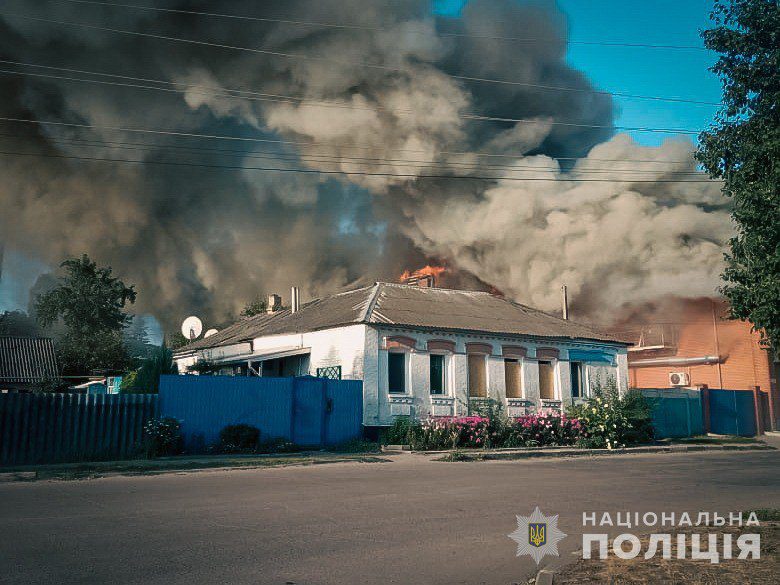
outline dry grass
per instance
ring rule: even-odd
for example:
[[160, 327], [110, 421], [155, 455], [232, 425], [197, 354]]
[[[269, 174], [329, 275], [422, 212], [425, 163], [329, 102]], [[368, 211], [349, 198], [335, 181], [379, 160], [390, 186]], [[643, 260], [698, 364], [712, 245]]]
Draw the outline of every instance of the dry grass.
[[[685, 534], [717, 532], [719, 551], [722, 546], [722, 533], [733, 533], [734, 557], [738, 552], [735, 541], [740, 533], [761, 533], [761, 559], [739, 559], [721, 560], [719, 564], [712, 564], [707, 560], [690, 560], [690, 535], [687, 541], [687, 559], [680, 560], [674, 559], [664, 560], [660, 555], [650, 559], [643, 559], [643, 553], [648, 550], [648, 536], [642, 539], [642, 551], [637, 558], [629, 560], [618, 559], [611, 552], [608, 559], [581, 560], [555, 575], [554, 583], [571, 585], [584, 583], [646, 585], [665, 584], [708, 585], [737, 584], [780, 584], [780, 560], [777, 555], [780, 544], [780, 522], [762, 522], [761, 528], [713, 527], [690, 530]], [[674, 535], [672, 553], [676, 552]], [[706, 549], [706, 537], [702, 537], [703, 545]]]

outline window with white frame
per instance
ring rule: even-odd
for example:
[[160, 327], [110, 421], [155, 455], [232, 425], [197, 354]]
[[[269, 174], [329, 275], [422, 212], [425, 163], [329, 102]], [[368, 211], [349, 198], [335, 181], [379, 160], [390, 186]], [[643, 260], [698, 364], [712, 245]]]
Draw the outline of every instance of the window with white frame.
[[520, 360], [515, 358], [505, 358], [504, 362], [506, 397], [509, 398], [523, 398], [522, 377], [522, 368]]
[[540, 399], [555, 400], [555, 369], [553, 361], [543, 360], [538, 361], [539, 377], [539, 385]]
[[429, 370], [430, 392], [431, 395], [442, 395], [446, 393], [446, 356], [442, 354], [429, 354]]
[[406, 353], [402, 352], [387, 352], [387, 359], [388, 385], [388, 392], [395, 394], [402, 394], [406, 393], [406, 361], [407, 363]]
[[487, 396], [487, 372], [486, 363], [487, 355], [479, 353], [468, 354], [468, 379], [469, 397], [476, 398], [483, 398]]
[[571, 394], [572, 398], [582, 398], [586, 396], [585, 368], [583, 362], [570, 362], [571, 390]]

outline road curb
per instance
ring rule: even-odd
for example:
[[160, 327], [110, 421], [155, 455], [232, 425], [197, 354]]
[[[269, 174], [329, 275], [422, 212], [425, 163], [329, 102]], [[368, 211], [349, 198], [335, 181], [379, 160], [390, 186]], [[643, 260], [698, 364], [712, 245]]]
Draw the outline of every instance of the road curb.
[[572, 457], [589, 457], [646, 454], [702, 452], [707, 451], [762, 451], [777, 450], [773, 447], [765, 444], [755, 444], [749, 445], [735, 444], [733, 445], [698, 445], [658, 446], [612, 449], [592, 449], [560, 448], [553, 450], [511, 450], [503, 449], [482, 451], [478, 450], [424, 451], [413, 451], [412, 454], [426, 456], [445, 456], [457, 453], [457, 461], [500, 460], [529, 459]]
[[535, 581], [535, 585], [553, 585], [553, 580], [554, 572], [548, 569], [544, 569], [539, 571]]

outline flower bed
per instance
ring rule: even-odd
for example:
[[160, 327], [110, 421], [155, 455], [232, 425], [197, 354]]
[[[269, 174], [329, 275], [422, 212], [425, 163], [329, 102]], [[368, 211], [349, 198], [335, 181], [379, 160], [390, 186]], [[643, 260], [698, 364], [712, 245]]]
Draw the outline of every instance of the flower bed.
[[419, 422], [406, 420], [396, 426], [400, 429], [392, 429], [389, 434], [397, 437], [398, 442], [410, 444], [414, 450], [436, 450], [466, 448], [487, 448], [574, 445], [584, 437], [583, 426], [579, 420], [554, 411], [545, 411], [540, 413], [514, 418], [506, 418], [475, 416], [455, 417], [430, 417]]

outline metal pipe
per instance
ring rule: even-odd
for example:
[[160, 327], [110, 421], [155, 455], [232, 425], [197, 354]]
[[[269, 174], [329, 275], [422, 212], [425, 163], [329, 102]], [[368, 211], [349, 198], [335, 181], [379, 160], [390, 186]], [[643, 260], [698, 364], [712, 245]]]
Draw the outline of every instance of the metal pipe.
[[562, 317], [565, 321], [569, 319], [568, 301], [567, 287], [565, 284], [561, 287], [562, 297]]
[[300, 307], [300, 295], [298, 287], [292, 287], [291, 292], [291, 313], [297, 313]]
[[629, 362], [629, 367], [657, 366], [658, 365], [681, 366], [719, 364], [723, 361], [719, 356], [709, 355], [705, 356], [686, 358], [672, 358], [666, 357], [638, 360]]

